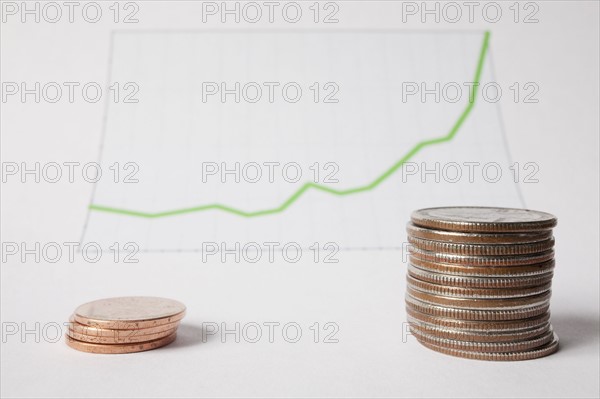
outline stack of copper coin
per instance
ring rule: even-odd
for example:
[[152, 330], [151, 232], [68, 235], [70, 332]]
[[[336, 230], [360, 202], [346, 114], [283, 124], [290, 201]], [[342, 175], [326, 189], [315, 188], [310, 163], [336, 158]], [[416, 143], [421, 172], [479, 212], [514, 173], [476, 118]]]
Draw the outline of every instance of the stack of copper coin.
[[558, 340], [550, 324], [549, 304], [554, 265], [554, 240], [551, 229], [556, 225], [556, 217], [547, 213], [521, 209], [477, 207], [448, 207], [423, 209], [413, 212], [407, 228], [410, 255], [408, 264], [406, 304], [410, 331], [424, 346], [446, 354], [467, 358], [485, 360], [525, 360], [549, 355], [558, 349]]
[[170, 299], [151, 297], [118, 297], [98, 300], [81, 305], [73, 313], [68, 324], [69, 328], [65, 338], [68, 345], [73, 348], [84, 352], [108, 354], [131, 353], [155, 349], [169, 344], [176, 339], [176, 332], [180, 322], [184, 316], [186, 308], [182, 303]]

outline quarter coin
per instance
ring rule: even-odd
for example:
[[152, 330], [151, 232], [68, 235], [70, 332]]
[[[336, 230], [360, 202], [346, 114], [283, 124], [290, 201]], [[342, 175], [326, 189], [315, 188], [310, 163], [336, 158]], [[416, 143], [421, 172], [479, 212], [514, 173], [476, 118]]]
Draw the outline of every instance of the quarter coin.
[[467, 309], [456, 308], [431, 304], [406, 295], [406, 304], [407, 308], [429, 315], [436, 317], [450, 318], [450, 319], [470, 321], [493, 321], [518, 320], [532, 318], [546, 313], [549, 308], [549, 300], [540, 304], [514, 309], [491, 310]]
[[424, 250], [413, 246], [409, 246], [409, 251], [411, 255], [420, 259], [429, 261], [463, 265], [468, 266], [522, 266], [540, 263], [548, 261], [554, 258], [554, 250], [549, 250], [534, 254], [507, 256], [475, 256], [451, 254]]
[[407, 275], [407, 282], [410, 288], [423, 292], [435, 295], [447, 296], [456, 298], [479, 299], [506, 299], [524, 297], [541, 294], [549, 291], [552, 283], [548, 283], [537, 286], [520, 288], [479, 288], [457, 287], [448, 286], [426, 282]]
[[462, 341], [439, 337], [419, 331], [411, 326], [411, 331], [416, 338], [422, 343], [426, 342], [434, 345], [453, 349], [470, 351], [498, 353], [525, 351], [539, 347], [549, 343], [554, 339], [554, 334], [551, 329], [547, 332], [540, 336], [519, 341], [509, 342], [478, 342]]
[[481, 332], [485, 332], [489, 333], [494, 332], [514, 331], [525, 330], [540, 327], [546, 324], [550, 319], [550, 313], [546, 312], [534, 317], [525, 318], [513, 320], [465, 320], [453, 318], [435, 316], [417, 311], [411, 306], [407, 306], [406, 309], [408, 316], [423, 323], [466, 331]]
[[428, 334], [440, 338], [463, 341], [476, 342], [487, 342], [492, 343], [520, 341], [537, 337], [550, 331], [550, 323], [546, 323], [542, 326], [530, 329], [513, 331], [508, 330], [500, 332], [478, 332], [461, 330], [437, 326], [420, 322], [416, 320], [409, 318], [409, 322], [411, 327], [425, 334]]
[[485, 277], [499, 277], [508, 278], [517, 277], [538, 276], [553, 271], [555, 264], [554, 259], [535, 264], [520, 266], [473, 266], [423, 260], [410, 254], [409, 259], [410, 264], [420, 269], [436, 273], [458, 276]]
[[519, 298], [497, 299], [484, 299], [458, 298], [431, 294], [416, 290], [409, 286], [407, 289], [407, 295], [418, 300], [435, 305], [463, 309], [501, 310], [514, 309], [520, 309], [544, 304], [550, 300], [551, 293], [548, 291], [542, 294]]
[[421, 227], [409, 222], [407, 225], [407, 231], [409, 236], [429, 240], [439, 241], [451, 243], [474, 244], [506, 244], [529, 243], [543, 241], [552, 238], [552, 230], [546, 230], [518, 233], [482, 233], [460, 232], [430, 229]]
[[550, 355], [554, 353], [558, 350], [559, 344], [558, 336], [554, 335], [553, 340], [546, 344], [536, 348], [524, 351], [503, 353], [488, 353], [475, 351], [461, 350], [445, 347], [421, 341], [421, 343], [428, 348], [438, 352], [457, 357], [477, 360], [498, 361], [519, 361], [536, 359]]
[[553, 273], [552, 271], [542, 274], [520, 277], [491, 277], [487, 275], [483, 277], [459, 276], [433, 272], [421, 269], [409, 263], [408, 268], [408, 275], [423, 281], [452, 287], [475, 288], [514, 288], [531, 287], [549, 283], [552, 281]]
[[467, 255], [493, 256], [516, 255], [533, 254], [543, 252], [551, 249], [554, 245], [554, 239], [552, 238], [542, 241], [530, 243], [508, 244], [469, 244], [445, 242], [431, 240], [414, 237], [408, 235], [408, 242], [412, 245], [423, 250], [448, 254]]
[[548, 213], [524, 209], [489, 207], [441, 207], [416, 210], [411, 215], [411, 220], [415, 225], [427, 228], [471, 233], [478, 232], [527, 232], [550, 229], [556, 226], [557, 222], [556, 217]]

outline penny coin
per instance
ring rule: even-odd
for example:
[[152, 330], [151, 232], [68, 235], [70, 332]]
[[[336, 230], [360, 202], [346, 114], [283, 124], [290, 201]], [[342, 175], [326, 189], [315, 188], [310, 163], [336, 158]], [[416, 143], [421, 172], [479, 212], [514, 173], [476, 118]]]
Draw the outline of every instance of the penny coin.
[[410, 306], [406, 306], [406, 310], [409, 317], [420, 322], [438, 326], [466, 331], [491, 333], [496, 332], [513, 331], [526, 330], [543, 326], [550, 320], [550, 313], [546, 312], [538, 316], [528, 318], [512, 320], [502, 320], [496, 321], [490, 320], [486, 321], [482, 320], [464, 320], [460, 319], [434, 316], [417, 311]]
[[550, 290], [542, 294], [525, 297], [501, 299], [483, 299], [461, 298], [430, 294], [414, 289], [409, 286], [407, 289], [407, 295], [421, 301], [435, 305], [444, 306], [462, 309], [502, 310], [507, 309], [519, 309], [543, 304], [549, 301], [551, 295]]
[[508, 244], [471, 244], [455, 243], [436, 241], [409, 236], [407, 241], [412, 245], [420, 249], [428, 251], [439, 252], [447, 254], [468, 255], [493, 256], [514, 255], [532, 254], [546, 251], [550, 249], [554, 246], [554, 239], [552, 238], [542, 241], [530, 243]]
[[170, 328], [172, 329], [160, 332], [144, 334], [140, 332], [144, 330], [113, 330], [117, 332], [114, 336], [97, 336], [78, 333], [73, 330], [69, 329], [68, 334], [70, 337], [80, 341], [102, 344], [117, 344], [134, 343], [151, 341], [168, 336], [176, 332], [177, 328]]
[[421, 343], [425, 342], [442, 347], [461, 350], [498, 353], [524, 351], [533, 349], [549, 343], [553, 340], [554, 334], [552, 330], [549, 331], [540, 336], [519, 341], [509, 342], [479, 342], [461, 341], [452, 339], [436, 337], [436, 336], [419, 331], [411, 326], [411, 332]]
[[421, 227], [409, 222], [407, 225], [407, 231], [409, 236], [424, 239], [451, 243], [474, 244], [507, 244], [530, 243], [548, 240], [552, 237], [552, 230], [547, 230], [519, 233], [483, 233], [457, 232], [431, 229]]
[[532, 276], [518, 277], [476, 277], [458, 276], [431, 272], [419, 268], [409, 263], [408, 268], [408, 275], [423, 281], [452, 287], [475, 288], [513, 288], [532, 287], [552, 282], [553, 272], [549, 272], [542, 274]]
[[453, 287], [421, 281], [407, 274], [407, 282], [412, 289], [431, 294], [458, 298], [479, 299], [504, 299], [524, 297], [541, 294], [547, 292], [551, 287], [551, 283], [547, 283], [539, 286], [520, 288], [475, 288]]
[[529, 350], [516, 352], [498, 353], [489, 353], [454, 349], [432, 344], [428, 342], [420, 342], [426, 347], [435, 351], [449, 355], [464, 358], [476, 360], [499, 361], [519, 361], [536, 359], [550, 355], [556, 352], [559, 347], [559, 342], [558, 337], [554, 335], [553, 340], [545, 345]]
[[549, 308], [549, 300], [539, 304], [516, 309], [489, 310], [467, 309], [463, 309], [437, 305], [428, 303], [406, 295], [406, 306], [411, 309], [428, 315], [459, 320], [472, 321], [494, 321], [517, 320], [535, 317], [546, 313]]
[[107, 354], [119, 354], [139, 352], [155, 349], [172, 343], [176, 338], [176, 333], [157, 339], [149, 341], [136, 343], [116, 344], [106, 344], [92, 343], [80, 341], [65, 335], [67, 345], [77, 350], [90, 353]]
[[107, 329], [135, 329], [155, 327], [160, 325], [169, 324], [181, 320], [185, 314], [185, 306], [181, 303], [177, 301], [169, 299], [153, 297], [117, 297], [112, 298], [97, 300], [79, 306], [75, 311], [73, 317], [75, 321], [81, 324]]
[[430, 261], [424, 260], [414, 256], [410, 255], [409, 260], [410, 264], [420, 269], [436, 273], [458, 276], [485, 277], [516, 277], [535, 276], [548, 273], [554, 269], [555, 263], [554, 259], [539, 263], [530, 265], [518, 266], [471, 266]]
[[408, 249], [411, 255], [420, 259], [434, 262], [438, 262], [471, 266], [520, 266], [541, 263], [550, 260], [554, 258], [554, 250], [549, 250], [534, 254], [507, 256], [475, 256], [451, 254], [424, 250], [410, 245]]
[[95, 337], [123, 337], [134, 332], [137, 334], [151, 334], [169, 331], [175, 329], [179, 326], [179, 321], [148, 328], [124, 330], [98, 328], [93, 326], [84, 325], [76, 322], [72, 316], [68, 325], [69, 329], [77, 333]]
[[487, 207], [441, 207], [416, 210], [411, 215], [411, 220], [415, 225], [428, 228], [471, 233], [478, 232], [527, 232], [550, 229], [556, 226], [558, 220], [552, 215], [544, 212], [522, 209]]

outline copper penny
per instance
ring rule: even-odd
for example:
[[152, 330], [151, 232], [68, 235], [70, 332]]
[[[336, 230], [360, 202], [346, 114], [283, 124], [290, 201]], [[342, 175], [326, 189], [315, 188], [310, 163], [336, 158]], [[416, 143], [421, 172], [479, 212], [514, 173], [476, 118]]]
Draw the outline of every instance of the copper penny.
[[134, 332], [137, 334], [153, 334], [171, 330], [178, 327], [180, 322], [178, 321], [153, 327], [140, 329], [121, 330], [113, 329], [107, 329], [90, 326], [78, 323], [74, 320], [73, 316], [71, 316], [69, 324], [68, 323], [69, 329], [79, 334], [83, 334], [96, 337], [114, 337], [125, 336]]
[[141, 330], [112, 330], [118, 332], [113, 336], [102, 336], [83, 334], [76, 332], [70, 328], [67, 334], [71, 337], [79, 341], [102, 344], [120, 344], [145, 342], [154, 340], [168, 336], [176, 332], [177, 328], [176, 327], [166, 331], [143, 334]]
[[176, 333], [174, 333], [165, 337], [149, 341], [137, 343], [117, 344], [102, 344], [85, 342], [77, 340], [65, 335], [65, 339], [68, 346], [77, 350], [90, 353], [105, 354], [119, 354], [139, 352], [155, 349], [172, 343], [176, 338]]
[[80, 306], [75, 310], [73, 317], [74, 321], [81, 324], [106, 329], [123, 329], [128, 330], [154, 327], [179, 321], [184, 317], [186, 308], [183, 304], [177, 301], [169, 299], [153, 297], [118, 297], [98, 300], [87, 303]]

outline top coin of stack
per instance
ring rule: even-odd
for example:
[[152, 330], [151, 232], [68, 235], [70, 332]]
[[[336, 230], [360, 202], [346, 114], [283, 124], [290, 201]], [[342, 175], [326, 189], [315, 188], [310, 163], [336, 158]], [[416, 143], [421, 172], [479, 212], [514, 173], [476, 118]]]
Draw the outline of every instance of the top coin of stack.
[[549, 309], [550, 291], [554, 265], [554, 240], [551, 229], [558, 223], [555, 217], [547, 213], [521, 209], [480, 207], [445, 207], [424, 209], [413, 212], [407, 227], [410, 257], [408, 266], [406, 302], [409, 326], [412, 333], [423, 345], [439, 352], [461, 357], [485, 360], [525, 360], [549, 355], [558, 349], [558, 340], [550, 324]]
[[81, 305], [74, 312], [69, 321], [69, 330], [65, 337], [68, 345], [73, 348], [84, 352], [110, 354], [139, 352], [158, 348], [167, 345], [176, 339], [176, 333], [180, 320], [184, 317], [186, 309], [184, 305], [177, 301], [169, 299], [152, 297], [119, 297], [98, 300]]

